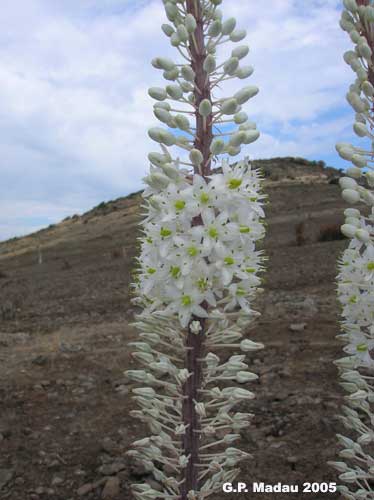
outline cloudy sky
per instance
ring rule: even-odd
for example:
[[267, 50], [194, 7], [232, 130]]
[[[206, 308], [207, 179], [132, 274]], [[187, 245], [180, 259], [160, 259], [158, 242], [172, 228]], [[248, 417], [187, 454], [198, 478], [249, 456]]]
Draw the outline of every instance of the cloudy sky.
[[[148, 169], [147, 152], [155, 149], [147, 135], [147, 128], [156, 124], [147, 88], [162, 84], [161, 74], [150, 65], [151, 58], [160, 55], [175, 57], [175, 50], [170, 47], [160, 28], [165, 19], [161, 0], [15, 0], [1, 4], [0, 14], [0, 240], [31, 232], [75, 213], [80, 213], [105, 200], [109, 200], [142, 188], [142, 178]], [[345, 93], [353, 75], [342, 59], [343, 52], [349, 47], [348, 38], [338, 27], [340, 0], [272, 0], [266, 3], [253, 0], [224, 0], [222, 7], [225, 17], [236, 16], [240, 27], [246, 28], [251, 51], [246, 63], [255, 66], [255, 72], [248, 83], [259, 85], [260, 94], [248, 103], [246, 110], [262, 132], [262, 137], [245, 152], [255, 159], [275, 156], [301, 156], [311, 159], [322, 159], [331, 165], [343, 167], [334, 150], [334, 142], [352, 139], [352, 113], [345, 100]]]

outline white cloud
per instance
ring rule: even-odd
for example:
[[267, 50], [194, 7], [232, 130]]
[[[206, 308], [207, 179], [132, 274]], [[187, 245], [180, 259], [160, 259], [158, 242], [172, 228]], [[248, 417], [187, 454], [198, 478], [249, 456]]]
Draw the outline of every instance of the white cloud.
[[[1, 183], [0, 240], [35, 227], [33, 216], [50, 223], [76, 211], [86, 210], [94, 204], [141, 188], [141, 178], [148, 168], [146, 154], [154, 148], [147, 136], [147, 128], [154, 123], [151, 100], [147, 95], [147, 87], [163, 83], [160, 75], [149, 63], [157, 55], [176, 56], [159, 27], [165, 20], [161, 1], [97, 0], [75, 1], [16, 0], [5, 3], [0, 12], [0, 154]], [[222, 8], [227, 16], [236, 15], [239, 24], [247, 29], [251, 53], [248, 61], [256, 70], [251, 82], [260, 86], [260, 93], [246, 108], [263, 132], [261, 140], [247, 150], [254, 156], [291, 155], [327, 155], [349, 124], [349, 111], [341, 118], [341, 109], [346, 109], [344, 94], [352, 77], [342, 61], [342, 53], [350, 45], [338, 26], [338, 0], [309, 0], [308, 5], [295, 0], [273, 0], [266, 10], [262, 4], [232, 0], [224, 2]]]

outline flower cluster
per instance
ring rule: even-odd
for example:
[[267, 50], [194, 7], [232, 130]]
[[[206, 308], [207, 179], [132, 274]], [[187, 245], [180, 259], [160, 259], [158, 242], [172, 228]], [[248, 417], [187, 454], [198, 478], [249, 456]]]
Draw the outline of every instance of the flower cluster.
[[373, 499], [374, 459], [373, 453], [374, 433], [374, 413], [373, 409], [374, 397], [374, 231], [374, 172], [373, 164], [374, 156], [372, 128], [374, 124], [374, 66], [372, 50], [374, 46], [374, 7], [371, 1], [361, 0], [344, 0], [345, 9], [340, 22], [342, 29], [348, 33], [356, 48], [344, 53], [344, 59], [356, 74], [356, 80], [350, 87], [346, 98], [356, 113], [353, 128], [356, 135], [369, 141], [368, 149], [340, 142], [336, 147], [339, 155], [353, 164], [347, 170], [347, 176], [340, 178], [343, 199], [351, 204], [359, 204], [357, 208], [349, 208], [344, 211], [345, 221], [341, 229], [343, 234], [350, 239], [350, 244], [343, 254], [339, 265], [338, 286], [338, 295], [342, 308], [342, 333], [338, 337], [343, 343], [345, 356], [335, 362], [339, 369], [341, 378], [341, 384], [347, 393], [346, 402], [341, 419], [350, 437], [338, 435], [339, 441], [343, 448], [339, 453], [342, 461], [330, 463], [340, 472], [339, 478], [346, 484], [339, 487], [342, 497], [350, 499]]
[[[168, 316], [178, 315], [181, 327], [186, 328], [193, 315], [200, 318], [209, 318], [209, 309], [221, 308], [225, 311], [231, 311], [238, 307], [246, 314], [251, 315], [250, 303], [256, 289], [260, 283], [258, 273], [261, 268], [261, 253], [255, 249], [255, 242], [264, 237], [264, 227], [261, 221], [264, 214], [261, 204], [262, 196], [259, 190], [260, 179], [257, 171], [252, 170], [248, 161], [244, 160], [232, 167], [226, 162], [222, 162], [222, 172], [211, 175], [206, 179], [196, 173], [191, 181], [176, 167], [167, 186], [162, 189], [152, 184], [145, 194], [148, 195], [147, 216], [143, 222], [144, 234], [142, 241], [137, 288], [139, 296], [143, 296], [145, 309], [149, 315], [156, 311]], [[201, 218], [201, 224], [193, 225], [197, 216]], [[209, 304], [207, 309], [200, 305], [205, 302]]]
[[[224, 19], [218, 7], [222, 0], [169, 0], [164, 2], [166, 15], [171, 23], [162, 25], [162, 30], [179, 53], [180, 63], [159, 56], [151, 62], [170, 83], [164, 87], [152, 87], [148, 93], [155, 101], [154, 114], [165, 126], [150, 128], [149, 135], [162, 149], [148, 155], [151, 165], [145, 181], [141, 246], [134, 286], [134, 302], [142, 308], [134, 323], [140, 333], [139, 341], [132, 343], [133, 356], [142, 367], [127, 372], [128, 379], [141, 385], [132, 392], [139, 409], [132, 411], [133, 416], [150, 427], [151, 436], [135, 442], [129, 454], [144, 464], [161, 486], [157, 489], [148, 484], [133, 485], [133, 495], [139, 500], [156, 499], [202, 500], [221, 489], [223, 482], [233, 481], [239, 471], [238, 464], [250, 455], [232, 446], [240, 437], [240, 431], [249, 425], [251, 414], [237, 409], [238, 404], [246, 405], [255, 395], [246, 385], [258, 379], [245, 361], [248, 353], [264, 347], [244, 337], [245, 330], [259, 314], [253, 310], [253, 299], [261, 283], [259, 276], [265, 258], [255, 245], [264, 235], [261, 177], [246, 158], [230, 166], [227, 158], [239, 154], [243, 146], [255, 141], [259, 136], [256, 126], [242, 109], [243, 105], [259, 91], [256, 86], [246, 86], [230, 97], [218, 96], [222, 83], [233, 78], [244, 79], [252, 74], [254, 68], [240, 64], [249, 52], [248, 46], [240, 45], [233, 49], [230, 57], [221, 63], [217, 61], [218, 46], [227, 42], [240, 42], [246, 35], [244, 30], [236, 29], [235, 18]], [[218, 162], [219, 155], [225, 155], [213, 170], [210, 164]]]

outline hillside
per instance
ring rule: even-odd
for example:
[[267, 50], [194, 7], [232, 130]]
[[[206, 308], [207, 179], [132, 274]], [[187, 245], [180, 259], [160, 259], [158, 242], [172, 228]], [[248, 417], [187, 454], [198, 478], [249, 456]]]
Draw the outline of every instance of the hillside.
[[[97, 206], [83, 215], [75, 215], [34, 234], [0, 243], [0, 421], [0, 498], [23, 500], [102, 499], [112, 487], [115, 499], [131, 499], [128, 487], [133, 480], [148, 480], [147, 471], [125, 458], [123, 453], [144, 430], [127, 415], [132, 407], [130, 388], [122, 373], [132, 364], [126, 344], [137, 334], [129, 324], [135, 312], [129, 302], [129, 290], [140, 215], [141, 192]], [[335, 433], [339, 427], [336, 417], [341, 394], [332, 360], [337, 357], [341, 349], [335, 339], [338, 329], [338, 309], [335, 298], [336, 259], [346, 245], [339, 232], [344, 207], [337, 182], [339, 172], [322, 164], [297, 158], [277, 158], [255, 162], [265, 174], [265, 190], [269, 198], [266, 208], [268, 225], [265, 249], [269, 259], [265, 293], [258, 300], [257, 308], [262, 314], [250, 336], [265, 343], [266, 349], [253, 357], [253, 370], [261, 375], [256, 389], [257, 399], [244, 407], [255, 414], [254, 425], [243, 434], [242, 447], [253, 454], [254, 459], [244, 465], [239, 480], [295, 483], [336, 481], [335, 473], [324, 464], [335, 456], [336, 445]], [[275, 498], [271, 495], [253, 494], [250, 499]], [[216, 500], [236, 498], [235, 494], [221, 494]], [[289, 498], [281, 493], [276, 499]], [[314, 497], [300, 494], [299, 499]]]

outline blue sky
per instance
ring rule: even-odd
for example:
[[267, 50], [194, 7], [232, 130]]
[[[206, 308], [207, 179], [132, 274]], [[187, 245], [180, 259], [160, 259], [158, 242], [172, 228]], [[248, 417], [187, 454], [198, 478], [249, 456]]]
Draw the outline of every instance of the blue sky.
[[[148, 169], [147, 152], [156, 148], [147, 137], [147, 128], [157, 124], [152, 112], [152, 101], [147, 94], [148, 87], [163, 85], [162, 75], [149, 64], [152, 58], [161, 55], [176, 58], [176, 50], [170, 47], [160, 28], [165, 19], [161, 0], [149, 1], [109, 0], [15, 0], [3, 4], [0, 13], [0, 236], [1, 240], [31, 232], [75, 213], [80, 213], [101, 202], [141, 189], [143, 177]], [[246, 63], [256, 67], [253, 76], [242, 84], [257, 84], [261, 92], [246, 105], [246, 110], [263, 135], [243, 152], [253, 158], [268, 158], [274, 156], [297, 156], [326, 161], [337, 168], [345, 166], [333, 149], [337, 141], [353, 141], [352, 122], [353, 114], [344, 97], [353, 75], [342, 59], [342, 53], [350, 47], [348, 36], [339, 29], [340, 0], [273, 0], [268, 8], [256, 1], [224, 0], [222, 6], [225, 17], [236, 16], [239, 27], [247, 28], [250, 51]], [[241, 82], [237, 81], [225, 90], [227, 95], [239, 88]]]

